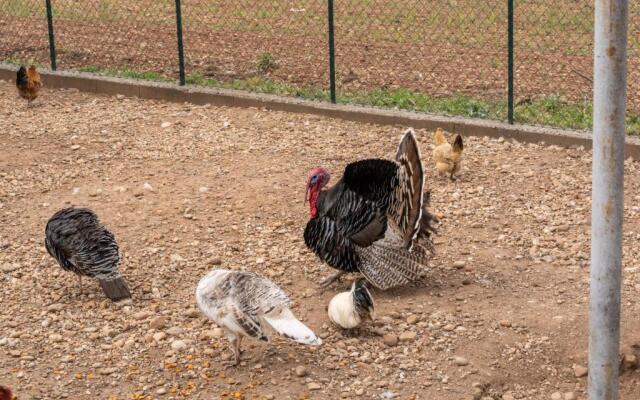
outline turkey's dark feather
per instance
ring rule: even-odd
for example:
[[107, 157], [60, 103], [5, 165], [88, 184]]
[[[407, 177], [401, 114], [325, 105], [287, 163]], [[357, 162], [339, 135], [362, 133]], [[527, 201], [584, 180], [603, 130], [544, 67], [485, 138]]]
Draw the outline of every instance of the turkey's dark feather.
[[363, 197], [366, 200], [370, 200], [379, 203], [378, 206], [382, 208], [388, 207], [392, 191], [396, 184], [397, 164], [391, 161], [382, 159], [367, 159], [354, 162], [348, 165], [345, 169], [343, 179], [346, 187]]
[[45, 231], [45, 243], [47, 250], [58, 262], [63, 269], [82, 275], [107, 279], [119, 276], [119, 264], [120, 260], [119, 249], [114, 237], [98, 220], [97, 216], [91, 210], [84, 208], [66, 208], [55, 213], [48, 222]]
[[310, 220], [307, 224], [304, 233], [305, 244], [320, 258], [332, 267], [341, 270], [348, 272], [354, 272], [358, 271], [359, 258], [351, 241], [339, 231], [336, 222], [326, 216], [322, 216]]

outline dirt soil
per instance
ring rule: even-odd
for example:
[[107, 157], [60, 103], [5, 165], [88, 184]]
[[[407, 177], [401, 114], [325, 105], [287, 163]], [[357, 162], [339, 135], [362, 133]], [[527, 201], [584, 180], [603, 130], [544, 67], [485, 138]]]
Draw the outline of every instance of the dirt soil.
[[[330, 324], [325, 309], [331, 297], [348, 286], [352, 276], [321, 293], [316, 283], [333, 272], [306, 249], [301, 236], [309, 213], [302, 200], [308, 169], [324, 164], [337, 180], [347, 162], [368, 157], [391, 157], [404, 127], [383, 127], [305, 115], [262, 110], [175, 104], [130, 98], [89, 95], [72, 90], [44, 90], [34, 106], [28, 110], [10, 82], [0, 82], [0, 279], [2, 311], [0, 315], [0, 383], [13, 387], [20, 399], [406, 399], [444, 400], [585, 399], [588, 301], [591, 154], [588, 150], [465, 137], [464, 167], [456, 182], [434, 176], [431, 160], [431, 132], [417, 131], [432, 193], [432, 210], [441, 217], [434, 256], [422, 282], [386, 292], [374, 291], [379, 318], [355, 332], [343, 332]], [[213, 324], [197, 311], [194, 298], [195, 283], [209, 270], [218, 267], [256, 271], [272, 278], [295, 300], [294, 312], [324, 339], [322, 347], [306, 347], [275, 337], [270, 344], [246, 340], [241, 366], [229, 368], [230, 349]], [[104, 298], [97, 283], [85, 278], [83, 295], [74, 276], [61, 270], [43, 247], [45, 221], [58, 209], [71, 205], [91, 207], [118, 239], [124, 254], [122, 270], [134, 292], [132, 305], [115, 305]], [[625, 359], [620, 391], [622, 400], [640, 400], [640, 301], [640, 162], [626, 160], [622, 348]]]

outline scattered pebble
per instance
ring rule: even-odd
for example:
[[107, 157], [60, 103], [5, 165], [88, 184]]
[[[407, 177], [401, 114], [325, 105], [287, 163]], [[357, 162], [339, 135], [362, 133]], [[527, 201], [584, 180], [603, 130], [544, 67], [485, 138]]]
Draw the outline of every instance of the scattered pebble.
[[417, 333], [414, 331], [404, 331], [406, 332], [402, 332], [399, 336], [399, 340], [402, 342], [409, 342], [415, 340]]
[[305, 366], [300, 365], [295, 368], [295, 375], [299, 377], [304, 377], [308, 375], [308, 372]]
[[464, 357], [459, 356], [455, 356], [454, 359], [454, 363], [458, 366], [465, 366], [469, 364], [469, 361]]
[[417, 315], [411, 315], [407, 317], [406, 321], [407, 323], [412, 325], [418, 322], [419, 318]]
[[149, 318], [152, 314], [151, 312], [147, 311], [141, 311], [134, 314], [133, 317], [134, 320], [143, 320]]
[[397, 335], [393, 334], [385, 334], [383, 337], [383, 341], [385, 345], [390, 346], [396, 346], [398, 343], [399, 339]]
[[581, 378], [587, 376], [588, 372], [588, 369], [585, 367], [580, 365], [574, 364], [573, 366], [574, 376], [577, 378]]
[[173, 340], [175, 341], [171, 342], [171, 349], [177, 352], [179, 352], [185, 350], [187, 347], [186, 343], [184, 341], [180, 340]]
[[167, 320], [167, 318], [163, 316], [159, 316], [152, 319], [149, 325], [151, 329], [159, 330], [164, 328], [166, 324]]
[[58, 334], [52, 334], [49, 336], [49, 340], [54, 343], [58, 343], [63, 341], [63, 339], [62, 335]]

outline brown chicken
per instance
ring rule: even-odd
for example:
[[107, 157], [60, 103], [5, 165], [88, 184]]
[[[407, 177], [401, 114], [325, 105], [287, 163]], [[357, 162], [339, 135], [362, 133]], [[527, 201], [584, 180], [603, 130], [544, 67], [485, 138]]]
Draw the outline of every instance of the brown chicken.
[[0, 400], [17, 400], [17, 399], [14, 395], [13, 397], [12, 391], [8, 388], [0, 385]]
[[17, 73], [16, 84], [20, 96], [28, 101], [27, 106], [29, 106], [33, 100], [37, 98], [39, 91], [42, 86], [42, 83], [40, 75], [36, 70], [35, 66], [31, 65], [28, 70], [23, 66], [21, 66]]
[[454, 175], [460, 170], [463, 147], [463, 141], [461, 135], [456, 135], [452, 145], [448, 142], [441, 128], [438, 128], [434, 134], [435, 147], [433, 151], [433, 159], [439, 174], [448, 174], [451, 180], [455, 179]]

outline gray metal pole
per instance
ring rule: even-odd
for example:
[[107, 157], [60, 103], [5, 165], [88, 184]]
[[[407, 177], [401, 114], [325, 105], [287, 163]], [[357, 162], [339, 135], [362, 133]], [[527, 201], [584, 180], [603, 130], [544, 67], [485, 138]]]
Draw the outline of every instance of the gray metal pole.
[[627, 0], [595, 0], [594, 84], [593, 129], [593, 161], [591, 247], [589, 360], [588, 391], [590, 400], [617, 400], [619, 367], [620, 298], [622, 242], [625, 125], [626, 95], [627, 21]]

